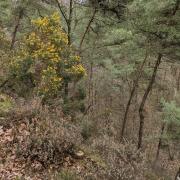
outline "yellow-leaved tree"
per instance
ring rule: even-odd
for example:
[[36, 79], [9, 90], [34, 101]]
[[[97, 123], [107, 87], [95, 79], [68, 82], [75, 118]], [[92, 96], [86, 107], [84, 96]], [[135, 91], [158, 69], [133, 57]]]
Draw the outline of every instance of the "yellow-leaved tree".
[[26, 84], [26, 86], [33, 87], [34, 91], [41, 95], [45, 97], [52, 97], [57, 95], [59, 91], [63, 88], [65, 84], [73, 81], [77, 81], [82, 78], [85, 74], [85, 69], [80, 61], [80, 57], [76, 55], [72, 48], [68, 44], [68, 39], [67, 35], [63, 30], [60, 23], [60, 18], [57, 12], [49, 16], [32, 20], [32, 31], [28, 34], [24, 40], [20, 45], [20, 48], [17, 53], [11, 64], [11, 71], [16, 79], [20, 82]]

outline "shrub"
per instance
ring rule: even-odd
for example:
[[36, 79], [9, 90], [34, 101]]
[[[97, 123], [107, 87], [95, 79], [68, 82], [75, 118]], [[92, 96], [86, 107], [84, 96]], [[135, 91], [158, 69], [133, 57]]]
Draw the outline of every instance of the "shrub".
[[4, 123], [8, 124], [12, 123], [17, 124], [24, 122], [28, 123], [32, 123], [33, 118], [34, 118], [39, 115], [39, 114], [42, 110], [43, 107], [41, 103], [41, 99], [39, 97], [35, 97], [33, 98], [28, 100], [22, 99], [24, 98], [19, 98], [15, 101], [14, 99], [14, 103], [13, 106], [10, 110], [6, 115], [6, 122]]
[[23, 83], [31, 89], [32, 87], [38, 94], [47, 98], [57, 96], [58, 93], [65, 84], [73, 81], [77, 81], [82, 78], [85, 74], [85, 70], [83, 66], [80, 61], [80, 57], [75, 54], [70, 46], [69, 47], [67, 34], [65, 33], [61, 27], [60, 20], [58, 13], [54, 13], [53, 15], [40, 18], [36, 19], [32, 21], [32, 32], [29, 33], [22, 44], [21, 43], [20, 48], [16, 53], [17, 55], [13, 59], [11, 63], [11, 74], [16, 77], [16, 79], [19, 83]]
[[94, 139], [94, 141], [91, 145], [91, 147], [95, 147], [95, 149], [100, 152], [107, 165], [108, 166], [106, 174], [107, 179], [112, 179], [131, 180], [143, 180], [145, 179], [144, 174], [148, 168], [146, 160], [145, 153], [141, 153], [141, 152], [137, 150], [136, 146], [132, 143], [130, 143], [120, 144], [113, 139], [105, 135], [98, 138], [99, 139]]
[[[81, 139], [80, 130], [67, 119], [63, 118], [63, 113], [58, 109], [53, 109], [47, 106], [42, 106], [41, 102], [39, 98], [34, 99], [27, 102], [23, 102], [24, 106], [23, 108], [19, 108], [23, 106], [15, 107], [12, 111], [9, 116], [9, 120], [17, 121], [12, 124], [17, 124], [21, 125], [22, 123], [26, 123], [26, 129], [24, 133], [20, 132], [19, 128], [16, 128], [16, 152], [18, 156], [27, 159], [31, 162], [37, 161], [42, 164], [45, 168], [51, 164], [57, 165], [59, 166], [63, 164], [64, 160], [67, 156], [71, 156], [74, 152], [74, 148], [81, 143]], [[10, 124], [12, 121], [9, 121]]]
[[84, 140], [88, 140], [94, 133], [95, 135], [95, 124], [92, 122], [85, 120], [84, 120], [81, 125], [81, 134], [84, 139]]
[[163, 109], [163, 118], [164, 122], [166, 122], [168, 127], [167, 130], [167, 134], [170, 139], [175, 140], [179, 140], [180, 138], [180, 107], [173, 101], [169, 103], [164, 101], [162, 101]]

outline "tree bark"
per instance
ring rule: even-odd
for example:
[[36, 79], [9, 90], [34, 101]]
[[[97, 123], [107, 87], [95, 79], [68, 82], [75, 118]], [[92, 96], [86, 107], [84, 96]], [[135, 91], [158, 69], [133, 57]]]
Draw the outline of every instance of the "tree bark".
[[[71, 42], [72, 44], [71, 39], [71, 26], [72, 20], [73, 6], [73, 0], [70, 0], [69, 9], [69, 16], [68, 21], [64, 15], [64, 17], [67, 21], [68, 35], [68, 45], [71, 46]], [[66, 80], [64, 83], [64, 101], [67, 102], [68, 100], [69, 89], [68, 88], [68, 83]], [[61, 9], [59, 6], [60, 10], [61, 10]]]
[[71, 45], [71, 26], [72, 20], [73, 6], [73, 0], [70, 0], [69, 9], [70, 7], [69, 12], [68, 25], [68, 44]]
[[162, 136], [164, 132], [165, 127], [165, 123], [163, 123], [161, 130], [159, 141], [157, 150], [155, 162], [158, 160], [161, 146], [162, 144]]
[[16, 40], [16, 36], [19, 28], [21, 19], [23, 18], [24, 11], [22, 8], [19, 12], [19, 13], [16, 23], [14, 30], [12, 34], [12, 38], [10, 48], [10, 50], [12, 50], [14, 46]]
[[139, 112], [140, 124], [139, 128], [138, 143], [138, 148], [139, 150], [142, 146], [143, 131], [144, 129], [144, 107], [149, 94], [152, 89], [153, 85], [155, 81], [156, 76], [158, 68], [161, 62], [162, 56], [161, 52], [160, 54], [159, 52], [158, 57], [156, 63], [154, 67], [154, 70], [150, 81], [146, 90], [144, 94], [139, 108]]
[[88, 85], [88, 106], [93, 106], [93, 91], [92, 93], [93, 89], [93, 64], [91, 61], [90, 66], [90, 73]]
[[180, 87], [180, 70], [178, 75], [177, 82], [177, 91], [179, 91]]
[[138, 73], [136, 79], [134, 81], [133, 87], [130, 94], [128, 102], [126, 106], [125, 113], [123, 119], [122, 129], [121, 131], [121, 135], [120, 137], [122, 142], [122, 138], [123, 140], [126, 125], [128, 113], [131, 105], [132, 100], [134, 96], [134, 94], [138, 85], [139, 79], [141, 78], [142, 74], [143, 71], [142, 71], [145, 64], [148, 56], [146, 52], [146, 54], [145, 57], [138, 71]]

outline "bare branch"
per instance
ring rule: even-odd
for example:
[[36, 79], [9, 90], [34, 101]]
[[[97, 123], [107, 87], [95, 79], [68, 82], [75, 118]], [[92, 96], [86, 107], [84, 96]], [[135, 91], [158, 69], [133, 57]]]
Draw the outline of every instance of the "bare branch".
[[81, 50], [82, 45], [86, 35], [91, 25], [91, 24], [93, 21], [97, 11], [96, 7], [91, 18], [89, 22], [83, 35], [80, 43], [79, 49]]
[[68, 18], [66, 16], [64, 11], [63, 11], [61, 6], [59, 0], [56, 0], [56, 2], [60, 11], [66, 22], [68, 25]]

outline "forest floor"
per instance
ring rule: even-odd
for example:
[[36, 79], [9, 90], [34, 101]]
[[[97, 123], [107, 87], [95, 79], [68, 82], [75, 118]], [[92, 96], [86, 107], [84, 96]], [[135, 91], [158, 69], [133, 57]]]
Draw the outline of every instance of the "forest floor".
[[[85, 155], [82, 159], [73, 158], [71, 155], [64, 157], [64, 161], [61, 167], [52, 164], [52, 165], [45, 168], [43, 166], [40, 162], [36, 161], [32, 161], [27, 158], [18, 157], [17, 152], [17, 147], [16, 145], [17, 141], [22, 141], [26, 138], [23, 137], [30, 135], [27, 129], [25, 123], [22, 123], [15, 127], [6, 127], [0, 126], [0, 174], [1, 180], [21, 179], [30, 180], [46, 180], [53, 179], [51, 180], [76, 179], [84, 179], [88, 177], [93, 177], [93, 179], [100, 179], [96, 175], [96, 171], [104, 171], [103, 167], [98, 163], [98, 161], [90, 156]], [[177, 168], [180, 161], [176, 160], [170, 161], [167, 156], [161, 153], [161, 163], [153, 167], [154, 171], [158, 175], [154, 178], [161, 180], [172, 179], [167, 177], [167, 171], [172, 172]], [[18, 134], [14, 132], [14, 128], [18, 129]], [[148, 180], [148, 175], [147, 178]]]
[[[33, 180], [58, 179], [56, 180], [71, 179], [84, 179], [83, 177], [93, 176], [96, 180], [96, 172], [103, 169], [94, 158], [90, 156], [84, 155], [84, 157], [79, 159], [71, 156], [71, 155], [64, 157], [64, 160], [62, 166], [51, 165], [47, 167], [43, 167], [41, 163], [35, 160], [33, 161], [27, 158], [18, 157], [17, 152], [17, 141], [23, 142], [25, 138], [24, 137], [30, 135], [26, 128], [26, 123], [22, 123], [16, 127], [10, 127], [6, 128], [0, 125], [0, 180], [9, 180], [18, 179]], [[18, 134], [14, 132], [14, 128], [18, 129]]]

